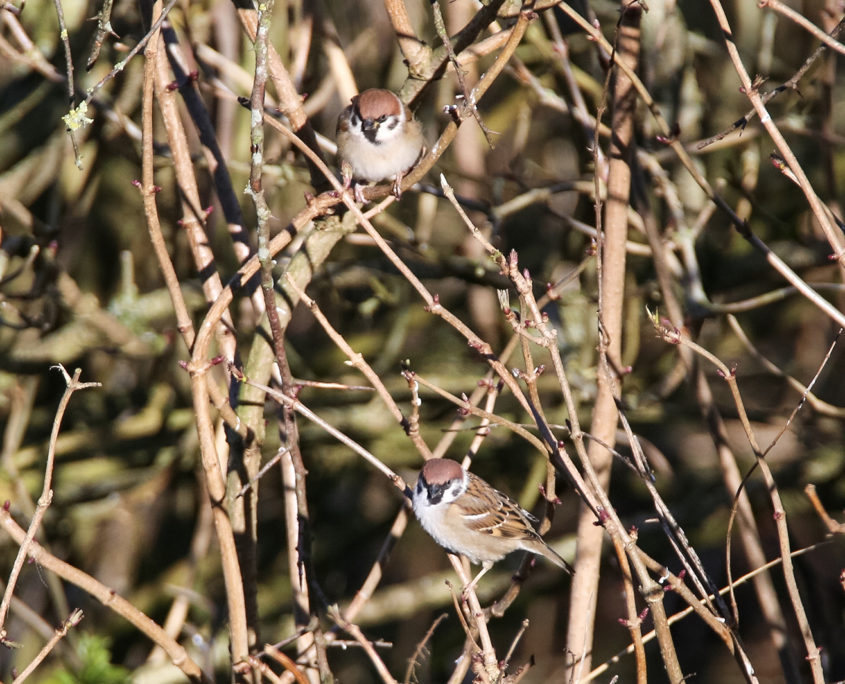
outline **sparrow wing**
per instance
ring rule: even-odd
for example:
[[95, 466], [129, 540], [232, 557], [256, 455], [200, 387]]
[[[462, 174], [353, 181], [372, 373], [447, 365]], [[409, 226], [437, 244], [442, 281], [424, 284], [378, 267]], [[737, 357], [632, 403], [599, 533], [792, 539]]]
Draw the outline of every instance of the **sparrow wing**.
[[495, 489], [480, 478], [468, 472], [469, 481], [467, 488], [463, 495], [451, 505], [457, 508], [467, 527], [475, 531], [507, 539], [540, 539], [529, 521], [532, 517], [507, 495]]

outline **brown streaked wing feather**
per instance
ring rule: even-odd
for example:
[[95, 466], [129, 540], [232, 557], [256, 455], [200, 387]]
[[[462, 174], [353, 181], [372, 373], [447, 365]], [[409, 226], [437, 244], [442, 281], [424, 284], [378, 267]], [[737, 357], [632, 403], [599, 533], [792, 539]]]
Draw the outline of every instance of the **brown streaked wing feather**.
[[336, 134], [341, 132], [345, 132], [349, 130], [350, 126], [350, 118], [353, 107], [350, 105], [346, 107], [338, 118], [336, 129]]
[[528, 518], [528, 514], [512, 499], [503, 493], [498, 492], [472, 473], [468, 473], [470, 481], [467, 490], [458, 502], [451, 504], [456, 507], [470, 529], [497, 537], [512, 539], [539, 539]]

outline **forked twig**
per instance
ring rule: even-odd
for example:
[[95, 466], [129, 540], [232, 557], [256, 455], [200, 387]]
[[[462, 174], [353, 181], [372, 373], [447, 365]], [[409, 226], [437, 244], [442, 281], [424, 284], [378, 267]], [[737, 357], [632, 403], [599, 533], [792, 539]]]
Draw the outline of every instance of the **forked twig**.
[[65, 637], [70, 629], [78, 625], [81, 621], [83, 617], [83, 611], [80, 609], [74, 609], [70, 615], [65, 619], [60, 627], [56, 629], [51, 638], [27, 666], [12, 682], [12, 684], [21, 684], [27, 679], [54, 648], [61, 639]]
[[53, 494], [52, 485], [56, 446], [62, 421], [72, 395], [75, 391], [102, 386], [97, 382], [80, 383], [81, 369], [76, 369], [72, 378], [62, 365], [58, 364], [52, 368], [59, 370], [64, 378], [66, 386], [55, 415], [48, 447], [42, 490], [28, 529], [20, 544], [0, 606], [0, 643], [5, 643], [7, 634], [5, 624], [15, 587], [22, 568], [43, 518], [52, 501]]

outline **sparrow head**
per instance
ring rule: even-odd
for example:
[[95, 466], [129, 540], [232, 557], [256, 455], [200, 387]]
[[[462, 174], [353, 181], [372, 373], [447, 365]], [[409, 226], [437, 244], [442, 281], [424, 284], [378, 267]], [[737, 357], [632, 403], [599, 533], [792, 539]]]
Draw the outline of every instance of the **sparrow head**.
[[419, 475], [414, 495], [416, 499], [420, 498], [429, 505], [448, 504], [454, 501], [466, 491], [468, 484], [468, 476], [465, 470], [456, 461], [440, 458], [427, 460]]
[[388, 90], [382, 89], [369, 89], [352, 98], [349, 126], [353, 129], [359, 129], [369, 142], [375, 145], [381, 144], [400, 134], [402, 130], [402, 125], [406, 120], [406, 110], [396, 94]]

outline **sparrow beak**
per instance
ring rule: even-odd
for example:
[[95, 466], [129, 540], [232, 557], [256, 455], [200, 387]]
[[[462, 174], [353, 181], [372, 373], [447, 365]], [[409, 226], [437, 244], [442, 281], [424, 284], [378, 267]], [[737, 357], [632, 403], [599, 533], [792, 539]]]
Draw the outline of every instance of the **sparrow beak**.
[[438, 505], [442, 500], [446, 489], [448, 488], [446, 484], [430, 484], [426, 482], [421, 485], [423, 490], [427, 491], [429, 504], [432, 505]]

